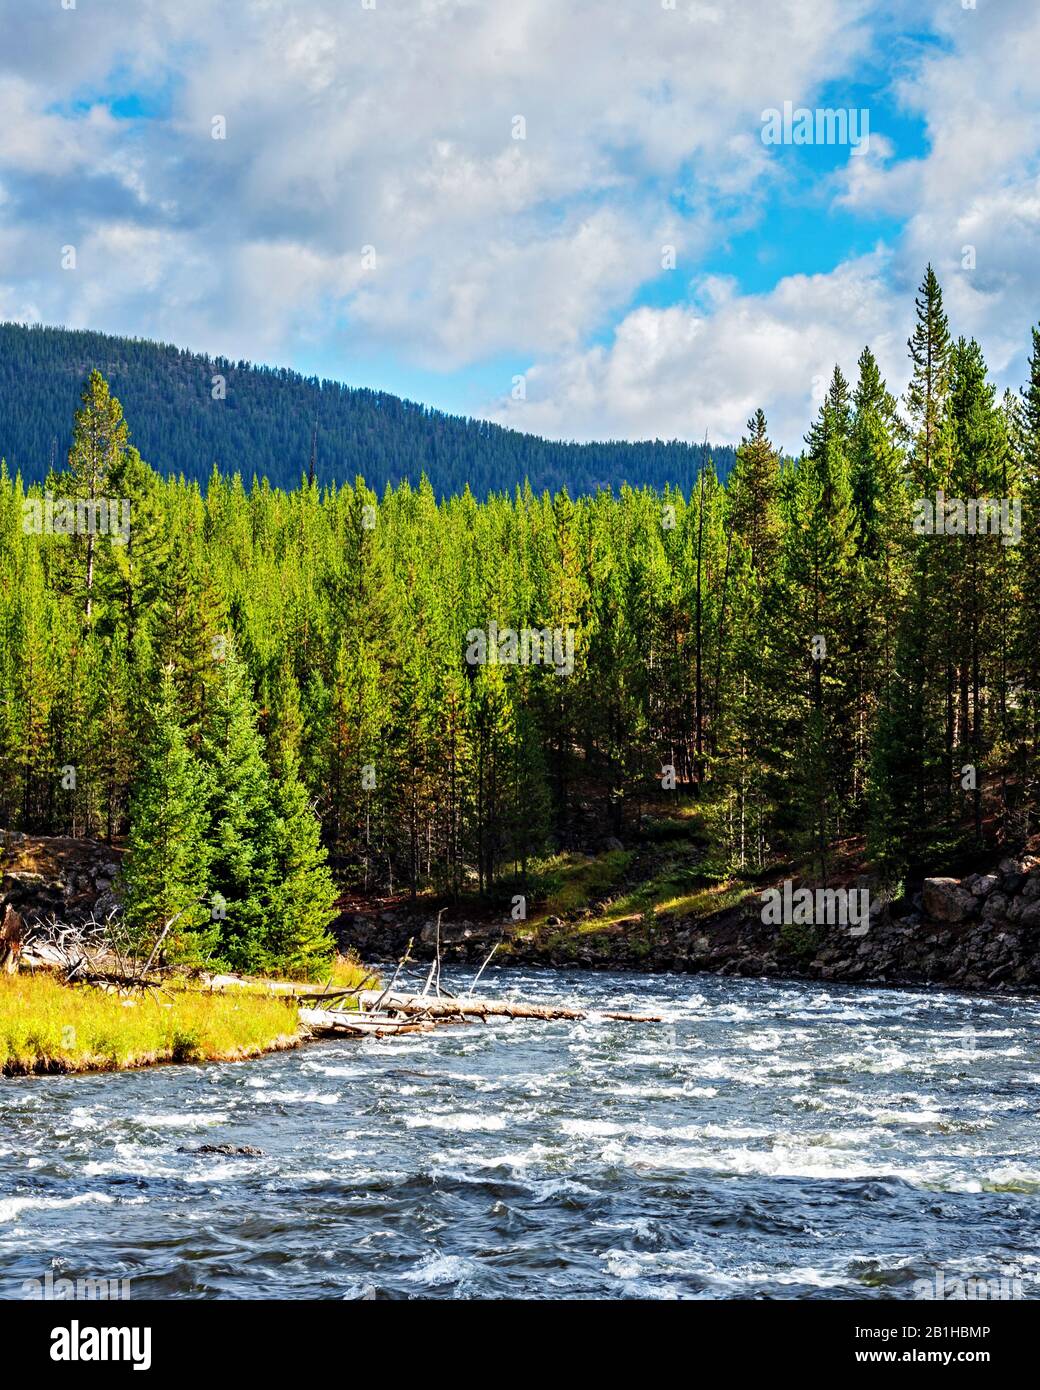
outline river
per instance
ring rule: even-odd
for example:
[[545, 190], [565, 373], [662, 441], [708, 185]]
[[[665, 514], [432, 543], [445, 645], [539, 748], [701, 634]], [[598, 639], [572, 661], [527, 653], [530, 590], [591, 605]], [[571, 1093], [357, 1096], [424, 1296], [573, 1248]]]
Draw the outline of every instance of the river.
[[[323, 1043], [241, 1064], [166, 1067], [123, 1074], [0, 1080], [0, 1297], [20, 1298], [32, 1279], [127, 1278], [133, 1298], [915, 1298], [923, 1281], [1006, 1278], [1029, 1299], [1040, 1290], [1039, 1001], [695, 976], [503, 970], [486, 975], [479, 992], [662, 1013], [664, 1024], [500, 1022], [380, 1041]], [[202, 1155], [202, 1144], [256, 1145], [263, 1157]]]

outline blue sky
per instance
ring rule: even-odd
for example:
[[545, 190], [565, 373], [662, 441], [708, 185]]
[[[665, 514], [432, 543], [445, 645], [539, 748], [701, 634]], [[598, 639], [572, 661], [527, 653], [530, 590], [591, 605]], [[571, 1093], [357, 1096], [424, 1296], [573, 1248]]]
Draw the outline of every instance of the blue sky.
[[[77, 0], [75, 8], [0, 3], [0, 316], [155, 337], [212, 353], [282, 364], [563, 438], [739, 438], [748, 414], [762, 404], [777, 442], [796, 449], [835, 360], [851, 375], [864, 342], [872, 343], [895, 391], [902, 390], [915, 287], [928, 260], [940, 274], [954, 331], [977, 336], [1000, 386], [1022, 382], [1030, 326], [1040, 315], [1040, 9], [1033, 0], [816, 0], [630, 0], [376, 0], [372, 9], [350, 0], [238, 0], [218, 8], [198, 0]], [[784, 106], [868, 112], [867, 146], [764, 144], [763, 111]]]

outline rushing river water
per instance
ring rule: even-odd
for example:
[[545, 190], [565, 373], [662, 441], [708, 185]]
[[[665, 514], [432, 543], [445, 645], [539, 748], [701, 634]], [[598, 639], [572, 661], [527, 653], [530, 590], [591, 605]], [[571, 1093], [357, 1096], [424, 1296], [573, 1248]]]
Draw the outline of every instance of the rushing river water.
[[[130, 1297], [913, 1298], [916, 1280], [1016, 1278], [1024, 1298], [1040, 1297], [1040, 1157], [1037, 1153], [1040, 1001], [841, 988], [709, 977], [502, 971], [481, 984], [487, 992], [663, 1013], [665, 1024], [501, 1022], [379, 1041], [327, 1043], [242, 1064], [163, 1068], [113, 1075], [0, 1081], [0, 1297], [21, 1298], [26, 1278], [130, 1278]], [[258, 1146], [264, 1157], [201, 1155], [205, 1143]]]

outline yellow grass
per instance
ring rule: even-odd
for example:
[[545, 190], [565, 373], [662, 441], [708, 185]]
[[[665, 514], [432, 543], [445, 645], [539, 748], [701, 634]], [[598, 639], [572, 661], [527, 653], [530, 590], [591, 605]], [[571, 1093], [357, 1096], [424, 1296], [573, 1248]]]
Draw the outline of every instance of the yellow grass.
[[133, 995], [113, 993], [91, 986], [67, 986], [48, 976], [0, 976], [0, 1073], [8, 1075], [44, 1072], [107, 1070], [177, 1061], [185, 1062], [239, 1059], [293, 1044], [298, 1029], [296, 1006], [290, 999], [246, 993], [226, 994], [204, 992], [181, 987], [167, 993], [134, 991]]
[[[354, 989], [365, 983], [365, 987], [376, 987], [379, 983], [379, 974], [366, 968], [352, 950], [344, 954], [338, 954], [334, 960], [331, 976], [332, 986], [342, 989]], [[328, 978], [328, 972], [321, 977], [319, 984], [323, 986]]]
[[738, 882], [723, 882], [706, 885], [689, 894], [675, 896], [656, 903], [654, 911], [657, 916], [682, 916], [705, 917], [737, 905], [749, 892], [748, 884]]

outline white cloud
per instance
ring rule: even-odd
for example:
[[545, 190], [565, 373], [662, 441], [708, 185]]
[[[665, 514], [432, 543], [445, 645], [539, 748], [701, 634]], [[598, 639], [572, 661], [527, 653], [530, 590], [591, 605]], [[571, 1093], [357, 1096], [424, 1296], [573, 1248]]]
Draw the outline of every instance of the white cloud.
[[[927, 259], [938, 266], [955, 330], [978, 334], [994, 368], [1018, 381], [1040, 281], [1039, 87], [1040, 14], [1034, 0], [1011, 0], [965, 12], [953, 1], [762, 0], [608, 4], [601, 0], [395, 0], [370, 10], [338, 0], [215, 6], [205, 0], [141, 0], [133, 6], [32, 7], [0, 0], [0, 206], [0, 313], [154, 336], [232, 355], [290, 362], [298, 345], [390, 357], [449, 372], [494, 360], [529, 361], [527, 402], [489, 403], [488, 415], [562, 437], [738, 437], [756, 405], [770, 410], [776, 440], [796, 449], [813, 411], [813, 383], [838, 360], [851, 376], [861, 346], [870, 341], [896, 388], [902, 386], [913, 293]], [[842, 215], [897, 217], [906, 227], [893, 245], [816, 275], [786, 276], [768, 293], [742, 295], [729, 277], [697, 275], [711, 249], [756, 226], [765, 251], [786, 233], [769, 200], [794, 190], [792, 166], [759, 140], [760, 111], [833, 93], [880, 55], [900, 25], [914, 33], [930, 27], [944, 42], [901, 47], [894, 90], [927, 132], [926, 152], [906, 160], [872, 113], [870, 148], [823, 185]], [[662, 245], [675, 244], [691, 300], [671, 307], [629, 307], [659, 272]], [[107, 102], [118, 87], [156, 106], [148, 119], [116, 117]], [[77, 246], [78, 270], [60, 270], [61, 245]], [[210, 139], [213, 116], [227, 117], [227, 140]], [[961, 270], [963, 246], [976, 247], [976, 270]], [[377, 270], [362, 269], [364, 245], [376, 246]], [[526, 140], [512, 139], [514, 117], [525, 118]]]
[[[597, 332], [659, 268], [661, 244], [672, 241], [689, 260], [749, 216], [770, 161], [757, 135], [762, 103], [804, 93], [846, 68], [869, 41], [867, 0], [750, 0], [738, 7], [699, 3], [606, 5], [597, 0], [516, 0], [492, 7], [474, 0], [400, 0], [368, 10], [336, 0], [215, 7], [200, 0], [150, 0], [118, 11], [89, 7], [26, 16], [17, 0], [0, 0], [0, 22], [12, 37], [0, 57], [0, 82], [16, 80], [21, 145], [0, 152], [0, 171], [13, 217], [30, 227], [45, 256], [0, 265], [0, 278], [23, 281], [48, 318], [71, 322], [89, 309], [99, 327], [125, 327], [139, 310], [142, 290], [152, 288], [169, 333], [204, 348], [252, 341], [252, 353], [290, 351], [306, 310], [346, 320], [354, 354], [371, 347], [451, 370], [498, 352], [558, 353]], [[51, 274], [46, 257], [58, 244], [98, 241], [105, 221], [122, 228], [133, 219], [169, 240], [152, 258], [161, 279], [134, 282], [96, 257], [80, 262], [90, 288]], [[117, 80], [170, 108], [144, 123], [83, 114]], [[366, 243], [378, 248], [379, 272], [359, 280], [349, 269]], [[206, 293], [192, 294], [181, 268], [202, 263]], [[244, 293], [245, 276], [276, 261], [282, 271]], [[210, 139], [213, 116], [227, 118], [227, 140]], [[512, 139], [515, 116], [526, 121], [526, 140]]]
[[838, 361], [853, 379], [860, 350], [869, 341], [883, 368], [898, 380], [902, 370], [902, 346], [908, 331], [906, 308], [897, 306], [886, 284], [887, 257], [879, 251], [825, 275], [788, 277], [769, 294], [743, 297], [714, 284], [711, 310], [707, 314], [680, 307], [636, 309], [619, 324], [612, 343], [534, 366], [526, 376], [527, 399], [494, 408], [493, 417], [514, 427], [558, 437], [690, 438], [705, 431], [717, 442], [738, 442], [749, 416], [760, 405], [767, 409], [773, 440], [796, 453], [816, 407], [814, 398]]
[[898, 88], [904, 107], [924, 120], [929, 149], [920, 157], [898, 160], [892, 139], [872, 131], [869, 152], [848, 162], [831, 181], [836, 206], [863, 215], [890, 215], [905, 220], [904, 230], [887, 252], [846, 262], [827, 275], [785, 277], [769, 294], [740, 296], [730, 287], [722, 299], [700, 308], [642, 309], [621, 321], [609, 346], [541, 359], [527, 373], [528, 400], [489, 402], [490, 417], [560, 437], [699, 437], [706, 427], [713, 439], [736, 442], [752, 409], [760, 405], [769, 413], [774, 438], [795, 451], [816, 408], [811, 384], [838, 362], [851, 377], [862, 345], [871, 344], [894, 390], [903, 390], [907, 372], [905, 341], [912, 327], [914, 293], [929, 260], [939, 272], [953, 332], [978, 337], [999, 384], [1016, 388], [1025, 378], [1030, 326], [1040, 317], [1040, 87], [1034, 77], [1040, 54], [1040, 9], [1030, 0], [966, 12], [943, 1], [929, 7], [927, 17], [946, 42], [941, 49], [923, 49]]

